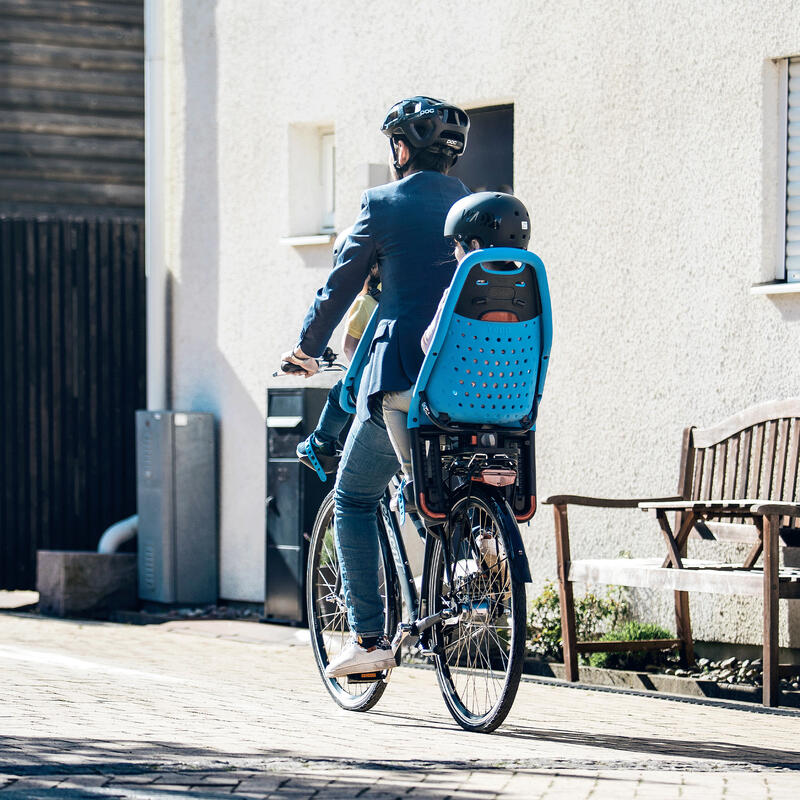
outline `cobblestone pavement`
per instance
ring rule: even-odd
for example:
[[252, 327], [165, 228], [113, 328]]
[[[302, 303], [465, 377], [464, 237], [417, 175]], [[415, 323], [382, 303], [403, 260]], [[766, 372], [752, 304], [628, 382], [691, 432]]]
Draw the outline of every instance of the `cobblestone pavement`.
[[509, 719], [494, 735], [461, 732], [447, 714], [431, 670], [397, 669], [383, 698], [373, 711], [362, 715], [337, 709], [323, 689], [302, 631], [243, 622], [184, 622], [144, 627], [64, 621], [3, 613], [0, 618], [0, 800], [51, 798], [290, 798], [419, 798], [471, 800], [499, 798], [598, 800], [697, 798], [793, 798], [800, 798], [800, 714], [788, 711], [774, 712], [524, 681]]

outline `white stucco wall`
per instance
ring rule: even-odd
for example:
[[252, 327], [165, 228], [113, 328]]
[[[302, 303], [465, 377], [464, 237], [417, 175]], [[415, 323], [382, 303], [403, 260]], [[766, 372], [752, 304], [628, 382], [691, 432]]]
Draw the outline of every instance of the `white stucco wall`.
[[[304, 311], [330, 265], [330, 247], [291, 248], [278, 242], [289, 230], [288, 128], [299, 123], [335, 125], [337, 153], [337, 229], [353, 222], [368, 162], [385, 161], [387, 147], [378, 127], [389, 104], [401, 97], [422, 92], [470, 107], [515, 103], [515, 190], [532, 211], [532, 245], [549, 269], [556, 336], [537, 440], [539, 496], [563, 492], [624, 496], [675, 491], [681, 431], [686, 424], [708, 425], [751, 403], [799, 394], [800, 296], [752, 296], [750, 285], [773, 277], [777, 218], [777, 58], [800, 53], [800, 2], [546, 2], [440, 2], [220, 0], [168, 2], [169, 142], [167, 246], [172, 274], [172, 406], [216, 412], [221, 442], [221, 594], [228, 599], [257, 600], [263, 596], [264, 522], [264, 395], [280, 353], [294, 343]], [[653, 554], [661, 545], [652, 521], [636, 512], [575, 511], [571, 524], [574, 554]], [[760, 604], [702, 595], [691, 606], [697, 638], [760, 641]], [[526, 534], [537, 585], [555, 573], [552, 518], [544, 506]], [[671, 595], [639, 596], [644, 614], [670, 624]], [[800, 647], [800, 611], [793, 610], [793, 633], [783, 641]]]

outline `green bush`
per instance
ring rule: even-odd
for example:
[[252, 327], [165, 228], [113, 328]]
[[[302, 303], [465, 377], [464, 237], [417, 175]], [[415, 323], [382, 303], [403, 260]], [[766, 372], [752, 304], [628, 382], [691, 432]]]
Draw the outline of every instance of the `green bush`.
[[[619, 625], [629, 617], [629, 605], [623, 588], [611, 586], [602, 597], [589, 591], [581, 597], [575, 599], [576, 631], [579, 640], [599, 638], [602, 634]], [[533, 600], [528, 622], [528, 637], [530, 649], [540, 656], [562, 661], [562, 635], [559, 596], [557, 590], [551, 581], [547, 581], [541, 594]]]
[[[588, 662], [591, 666], [615, 669], [626, 669], [633, 670], [640, 669], [647, 665], [661, 665], [667, 662], [667, 652], [655, 650], [641, 651], [615, 652], [596, 652], [589, 655]], [[603, 641], [619, 640], [626, 641], [635, 641], [674, 638], [672, 633], [654, 624], [644, 624], [634, 621], [628, 621], [623, 625], [614, 629], [599, 638]]]

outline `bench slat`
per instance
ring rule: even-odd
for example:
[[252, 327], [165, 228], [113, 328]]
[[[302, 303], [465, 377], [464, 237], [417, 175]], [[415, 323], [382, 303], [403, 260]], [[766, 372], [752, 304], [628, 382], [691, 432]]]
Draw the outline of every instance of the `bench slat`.
[[[759, 569], [745, 570], [737, 566], [707, 561], [683, 559], [684, 569], [662, 568], [660, 559], [582, 559], [570, 561], [568, 575], [569, 581], [593, 584], [613, 584], [633, 587], [741, 595], [763, 596], [763, 571]], [[783, 567], [779, 570], [780, 598], [800, 598], [800, 569]]]
[[682, 643], [682, 639], [654, 639], [650, 640], [625, 641], [621, 640], [601, 641], [581, 641], [576, 644], [576, 650], [579, 652], [621, 652], [635, 650], [665, 650], [679, 647]]

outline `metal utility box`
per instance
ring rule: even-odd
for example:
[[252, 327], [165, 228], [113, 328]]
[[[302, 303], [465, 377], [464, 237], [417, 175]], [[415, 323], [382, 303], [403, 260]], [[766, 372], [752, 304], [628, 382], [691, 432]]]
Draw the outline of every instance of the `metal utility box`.
[[136, 411], [138, 538], [138, 585], [140, 598], [156, 602], [202, 604], [215, 603], [218, 598], [218, 555], [216, 474], [213, 415], [209, 413], [166, 411]]
[[310, 535], [318, 509], [325, 495], [333, 488], [334, 476], [329, 476], [325, 482], [320, 481], [316, 474], [298, 461], [295, 452], [297, 445], [313, 431], [327, 399], [328, 388], [282, 388], [267, 390], [266, 511], [266, 570], [264, 615], [266, 620], [306, 624], [305, 582], [308, 542], [304, 534]]

